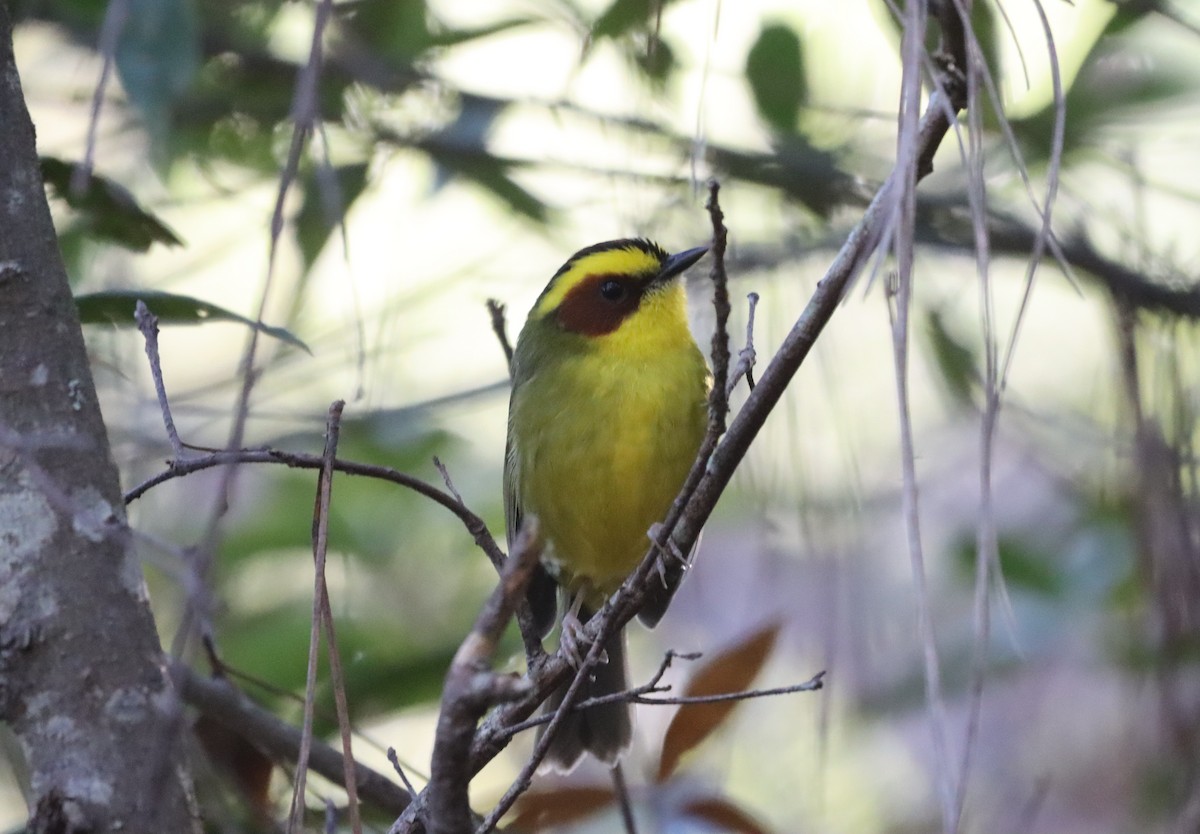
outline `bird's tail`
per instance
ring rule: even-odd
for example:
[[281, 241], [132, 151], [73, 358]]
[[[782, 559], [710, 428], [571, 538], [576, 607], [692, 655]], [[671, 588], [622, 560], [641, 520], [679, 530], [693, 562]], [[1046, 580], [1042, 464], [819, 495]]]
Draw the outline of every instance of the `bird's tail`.
[[[565, 772], [571, 770], [586, 751], [610, 766], [630, 747], [632, 735], [631, 707], [627, 702], [615, 701], [570, 713], [564, 717], [551, 743], [545, 761], [551, 768]], [[623, 692], [628, 689], [628, 674], [625, 655], [625, 639], [623, 629], [611, 637], [604, 647], [608, 662], [598, 664], [591, 669], [591, 678], [584, 683], [576, 703], [592, 698]], [[564, 686], [551, 695], [544, 707], [545, 714], [554, 713], [562, 702], [568, 686]], [[586, 622], [585, 612], [581, 612], [580, 620]]]

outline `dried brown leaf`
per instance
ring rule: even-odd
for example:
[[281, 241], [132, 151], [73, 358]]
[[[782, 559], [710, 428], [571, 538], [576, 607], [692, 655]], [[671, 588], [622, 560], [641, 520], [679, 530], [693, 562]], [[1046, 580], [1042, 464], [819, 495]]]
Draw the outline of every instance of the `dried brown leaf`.
[[768, 830], [746, 812], [719, 796], [710, 796], [693, 800], [687, 803], [682, 810], [685, 815], [702, 819], [714, 824], [722, 830], [739, 834], [769, 834]]
[[251, 743], [245, 736], [205, 715], [200, 715], [192, 729], [217, 773], [234, 787], [259, 823], [270, 826], [273, 810], [269, 794], [269, 788], [274, 766], [272, 760]]
[[[746, 690], [761, 670], [773, 646], [779, 631], [779, 623], [771, 623], [702, 665], [691, 678], [684, 692], [684, 697], [700, 697], [738, 693]], [[708, 737], [730, 714], [738, 702], [733, 700], [714, 703], [682, 705], [675, 714], [665, 735], [657, 778], [659, 782], [666, 781], [674, 772], [682, 756]]]
[[596, 812], [616, 801], [612, 789], [605, 787], [580, 786], [528, 791], [516, 802], [517, 816], [511, 821], [509, 828], [514, 831], [531, 832], [571, 823]]

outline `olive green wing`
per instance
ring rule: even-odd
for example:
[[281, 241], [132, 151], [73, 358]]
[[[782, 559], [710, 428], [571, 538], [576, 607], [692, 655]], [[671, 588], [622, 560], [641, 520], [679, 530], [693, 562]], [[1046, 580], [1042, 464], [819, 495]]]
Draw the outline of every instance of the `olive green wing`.
[[[523, 521], [524, 514], [520, 499], [519, 485], [522, 474], [520, 470], [520, 457], [514, 443], [514, 434], [511, 422], [511, 405], [510, 401], [510, 417], [505, 455], [503, 482], [507, 545], [510, 550]], [[543, 639], [553, 627], [557, 616], [557, 584], [540, 563], [533, 572], [526, 594], [536, 632]], [[512, 397], [517, 397], [519, 381], [515, 379]]]

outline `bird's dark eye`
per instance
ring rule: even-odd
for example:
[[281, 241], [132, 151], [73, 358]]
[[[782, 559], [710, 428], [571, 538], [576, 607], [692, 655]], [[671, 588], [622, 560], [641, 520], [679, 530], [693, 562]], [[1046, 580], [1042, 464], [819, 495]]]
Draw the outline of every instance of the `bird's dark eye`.
[[614, 280], [607, 280], [600, 285], [599, 290], [602, 297], [608, 301], [613, 302], [617, 302], [623, 299], [626, 294], [626, 288], [621, 282]]

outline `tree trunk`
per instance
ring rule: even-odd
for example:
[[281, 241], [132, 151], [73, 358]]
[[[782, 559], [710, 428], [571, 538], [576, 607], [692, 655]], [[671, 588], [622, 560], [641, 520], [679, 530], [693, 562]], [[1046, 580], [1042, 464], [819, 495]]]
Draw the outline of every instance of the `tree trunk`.
[[37, 162], [34, 136], [14, 61], [7, 0], [0, 0], [0, 718], [10, 725], [22, 747], [31, 776], [29, 832], [186, 832], [199, 830], [184, 761], [181, 714], [148, 605], [143, 579], [127, 528], [116, 468], [112, 461], [79, 324], [57, 244]]

